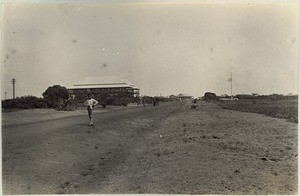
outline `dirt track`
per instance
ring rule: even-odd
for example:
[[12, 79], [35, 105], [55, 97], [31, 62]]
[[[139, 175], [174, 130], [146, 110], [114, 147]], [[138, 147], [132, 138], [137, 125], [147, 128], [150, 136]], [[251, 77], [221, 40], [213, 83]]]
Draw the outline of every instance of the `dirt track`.
[[162, 104], [157, 107], [134, 108], [95, 115], [95, 128], [87, 127], [87, 116], [81, 116], [13, 127], [6, 127], [2, 128], [3, 148], [3, 188], [4, 194], [13, 194], [104, 193], [136, 193], [209, 194], [297, 194], [297, 124], [261, 115], [221, 109], [217, 105], [200, 102], [195, 110], [189, 109], [189, 104], [181, 103], [169, 104]]

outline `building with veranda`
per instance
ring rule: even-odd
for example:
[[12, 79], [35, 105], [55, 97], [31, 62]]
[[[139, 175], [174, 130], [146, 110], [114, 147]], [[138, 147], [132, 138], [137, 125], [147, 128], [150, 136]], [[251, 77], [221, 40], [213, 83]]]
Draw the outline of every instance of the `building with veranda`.
[[69, 95], [75, 97], [79, 96], [80, 97], [84, 95], [85, 96], [90, 93], [94, 95], [99, 95], [104, 94], [109, 95], [115, 97], [123, 93], [125, 93], [130, 96], [134, 97], [138, 97], [139, 95], [139, 88], [138, 88], [129, 81], [115, 76], [89, 76], [91, 77], [86, 77], [82, 79], [77, 82], [72, 86], [67, 88]]

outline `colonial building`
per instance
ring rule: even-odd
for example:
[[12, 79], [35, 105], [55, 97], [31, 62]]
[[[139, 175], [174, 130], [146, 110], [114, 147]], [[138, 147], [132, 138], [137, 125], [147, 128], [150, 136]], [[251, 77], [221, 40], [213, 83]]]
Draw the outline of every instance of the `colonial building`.
[[108, 94], [112, 96], [116, 96], [119, 94], [123, 93], [127, 93], [132, 94], [133, 97], [139, 96], [139, 88], [135, 87], [130, 81], [113, 76], [106, 76], [102, 77], [87, 77], [75, 83], [72, 87], [67, 87], [68, 91], [71, 96], [84, 95], [90, 93], [94, 95], [101, 94]]

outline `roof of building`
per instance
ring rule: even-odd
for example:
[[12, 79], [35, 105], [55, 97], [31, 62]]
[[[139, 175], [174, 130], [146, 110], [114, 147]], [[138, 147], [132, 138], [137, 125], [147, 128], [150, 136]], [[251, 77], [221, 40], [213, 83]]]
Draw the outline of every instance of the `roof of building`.
[[114, 76], [90, 76], [82, 79], [75, 83], [72, 87], [68, 87], [67, 89], [75, 89], [94, 88], [115, 88], [130, 87], [134, 89], [139, 89], [139, 88], [133, 85], [130, 81]]
[[178, 97], [181, 98], [192, 98], [193, 96], [186, 94], [179, 94]]
[[90, 85], [74, 86], [66, 88], [68, 89], [85, 89], [89, 88], [87, 89], [103, 88], [134, 88], [128, 85], [122, 84], [114, 84], [112, 85]]
[[114, 76], [99, 76], [101, 77], [94, 76], [90, 76], [82, 79], [75, 83], [74, 86], [92, 85], [103, 85], [116, 84], [120, 84], [133, 85], [130, 81]]

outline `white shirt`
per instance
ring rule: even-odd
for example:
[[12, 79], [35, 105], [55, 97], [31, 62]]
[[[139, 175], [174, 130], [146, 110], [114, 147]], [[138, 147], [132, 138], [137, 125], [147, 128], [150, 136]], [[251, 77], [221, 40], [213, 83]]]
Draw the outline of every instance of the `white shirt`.
[[96, 100], [91, 98], [92, 99], [87, 100], [84, 104], [86, 106], [90, 107], [90, 109], [93, 109], [93, 105], [94, 106], [98, 104], [98, 100], [97, 102]]

